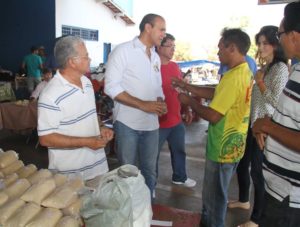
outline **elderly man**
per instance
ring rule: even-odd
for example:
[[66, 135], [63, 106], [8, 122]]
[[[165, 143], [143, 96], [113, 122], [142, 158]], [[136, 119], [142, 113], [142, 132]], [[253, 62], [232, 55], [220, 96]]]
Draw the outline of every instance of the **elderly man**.
[[230, 181], [232, 176], [235, 172], [238, 163], [244, 153], [249, 120], [252, 83], [252, 73], [249, 68], [245, 59], [245, 56], [250, 46], [250, 39], [248, 35], [239, 29], [225, 29], [220, 40], [218, 45], [219, 49], [218, 53], [221, 63], [227, 65], [229, 69], [224, 75], [217, 88], [201, 88], [186, 84], [180, 80], [174, 78], [174, 84], [190, 92], [196, 96], [212, 100], [209, 106], [203, 106], [195, 99], [183, 93], [178, 96], [183, 104], [190, 105], [202, 118], [209, 121], [208, 137], [207, 142], [204, 181], [202, 196], [203, 200], [203, 205], [201, 222], [201, 226], [208, 227], [224, 227], [227, 207], [227, 194]]
[[164, 37], [166, 28], [165, 21], [161, 16], [154, 14], [147, 14], [142, 20], [139, 26], [140, 31], [140, 35], [131, 41], [121, 44], [115, 48], [109, 57], [105, 75], [105, 93], [109, 95], [115, 102], [115, 106], [113, 112], [114, 128], [116, 135], [116, 141], [117, 155], [120, 163], [138, 165], [149, 189], [152, 195], [156, 182], [156, 163], [158, 152], [159, 125], [158, 121], [158, 117], [166, 112], [166, 104], [162, 101], [164, 97], [161, 84], [160, 59], [154, 47], [159, 45]]
[[100, 130], [96, 111], [94, 94], [91, 82], [83, 74], [89, 70], [90, 59], [85, 44], [79, 37], [67, 36], [58, 40], [54, 49], [55, 56], [59, 69], [56, 75], [48, 84], [39, 98], [38, 107], [38, 133], [41, 144], [48, 147], [49, 157], [49, 169], [58, 171], [60, 173], [67, 174], [80, 173], [84, 180], [89, 180], [108, 171], [108, 167], [104, 148], [114, 135], [110, 129], [104, 128]]
[[[257, 142], [260, 144], [261, 150], [264, 146], [264, 158], [263, 162], [265, 182], [266, 198], [266, 203], [262, 218], [260, 225], [262, 227], [290, 227], [299, 226], [300, 220], [300, 63], [293, 65], [287, 84], [279, 98], [278, 105], [271, 119], [267, 117], [259, 119], [255, 122], [252, 130], [256, 136]], [[285, 8], [284, 13], [284, 17], [281, 22], [277, 35], [287, 57], [291, 59], [294, 58], [300, 59], [300, 1], [289, 3]]]

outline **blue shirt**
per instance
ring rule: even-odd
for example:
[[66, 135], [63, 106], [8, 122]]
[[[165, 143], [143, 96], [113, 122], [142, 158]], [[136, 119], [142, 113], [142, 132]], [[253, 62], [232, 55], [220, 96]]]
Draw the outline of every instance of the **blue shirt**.
[[36, 54], [30, 54], [26, 56], [25, 56], [23, 61], [26, 66], [27, 74], [27, 76], [32, 77], [41, 77], [41, 71], [40, 66], [42, 65], [42, 61], [41, 57]]
[[[255, 75], [257, 70], [257, 66], [255, 60], [251, 57], [248, 55], [247, 54], [245, 58], [251, 71], [252, 71], [253, 75]], [[225, 65], [221, 64], [218, 72], [219, 75], [223, 75], [227, 70], [228, 72], [228, 67]]]

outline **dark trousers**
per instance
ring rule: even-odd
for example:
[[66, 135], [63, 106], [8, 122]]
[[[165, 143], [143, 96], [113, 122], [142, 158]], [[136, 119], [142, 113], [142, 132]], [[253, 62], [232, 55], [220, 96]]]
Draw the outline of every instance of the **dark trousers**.
[[274, 198], [270, 195], [267, 193], [265, 193], [265, 209], [264, 209], [260, 224], [259, 226], [262, 227], [296, 227], [300, 226], [300, 208], [295, 208], [289, 207], [289, 197], [287, 197], [281, 202]]
[[[249, 202], [250, 184], [250, 173], [253, 182], [254, 188], [254, 204], [252, 214], [250, 219], [258, 225], [262, 214], [264, 203], [264, 192], [265, 194], [264, 185], [264, 179], [262, 171], [263, 151], [259, 149], [259, 147], [256, 141], [255, 137], [253, 137], [251, 128], [249, 128], [246, 142], [246, 146], [245, 153], [239, 164], [237, 168], [237, 172], [239, 188], [239, 202]], [[249, 166], [251, 163], [251, 170], [249, 175]]]

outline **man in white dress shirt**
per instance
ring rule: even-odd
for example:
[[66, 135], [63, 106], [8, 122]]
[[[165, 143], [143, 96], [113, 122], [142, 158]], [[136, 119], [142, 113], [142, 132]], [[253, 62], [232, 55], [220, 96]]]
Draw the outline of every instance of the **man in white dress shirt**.
[[165, 114], [167, 110], [166, 105], [163, 101], [164, 97], [162, 89], [162, 85], [160, 68], [161, 64], [159, 56], [155, 51], [155, 46], [159, 45], [164, 37], [166, 28], [164, 18], [155, 14], [147, 14], [142, 20], [139, 27], [140, 31], [140, 35], [132, 40], [118, 45], [109, 56], [105, 76], [105, 93], [114, 99], [115, 105], [113, 112], [114, 128], [116, 135], [116, 142], [117, 154], [120, 164], [130, 164], [137, 165], [140, 169], [150, 190], [152, 196], [156, 182], [156, 163], [158, 152], [159, 125], [158, 116]]

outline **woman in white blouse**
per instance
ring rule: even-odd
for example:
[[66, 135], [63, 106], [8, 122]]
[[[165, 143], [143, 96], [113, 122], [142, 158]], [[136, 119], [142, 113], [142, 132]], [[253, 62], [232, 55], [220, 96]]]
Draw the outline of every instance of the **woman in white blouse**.
[[239, 187], [239, 201], [229, 202], [228, 207], [231, 208], [237, 208], [250, 209], [249, 196], [250, 184], [249, 166], [251, 162], [251, 176], [254, 187], [254, 204], [252, 213], [249, 221], [239, 226], [242, 227], [257, 227], [261, 218], [264, 202], [264, 180], [262, 172], [263, 151], [259, 147], [256, 141], [255, 137], [253, 137], [251, 128], [256, 119], [265, 117], [265, 115], [272, 116], [277, 105], [279, 96], [288, 80], [288, 70], [287, 59], [279, 42], [277, 35], [278, 27], [274, 26], [264, 26], [255, 37], [256, 44], [258, 48], [257, 55], [257, 59], [260, 67], [255, 76], [255, 83], [253, 87], [251, 105], [251, 121], [248, 133], [245, 154], [238, 166], [237, 171]]

